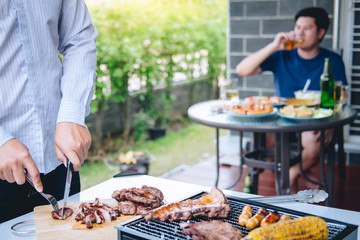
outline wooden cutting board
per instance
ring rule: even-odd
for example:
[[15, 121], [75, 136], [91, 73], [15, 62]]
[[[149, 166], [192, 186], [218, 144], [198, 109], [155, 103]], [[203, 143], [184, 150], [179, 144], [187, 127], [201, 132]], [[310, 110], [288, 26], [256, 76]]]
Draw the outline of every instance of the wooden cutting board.
[[[52, 239], [62, 239], [60, 240], [69, 239], [85, 240], [96, 239], [117, 239], [117, 231], [114, 226], [122, 222], [130, 219], [136, 217], [132, 215], [125, 216], [123, 214], [114, 221], [108, 223], [98, 224], [93, 224], [93, 229], [87, 229], [85, 224], [81, 224], [81, 221], [77, 222], [74, 218], [75, 218], [74, 214], [65, 220], [56, 220], [52, 218], [51, 213], [54, 209], [50, 205], [46, 205], [42, 206], [34, 207], [34, 215], [36, 228], [37, 240]], [[72, 208], [74, 212], [78, 209], [80, 202], [71, 202], [73, 203], [68, 203], [68, 207]], [[105, 199], [100, 201], [109, 203], [114, 206], [118, 203], [113, 199]]]

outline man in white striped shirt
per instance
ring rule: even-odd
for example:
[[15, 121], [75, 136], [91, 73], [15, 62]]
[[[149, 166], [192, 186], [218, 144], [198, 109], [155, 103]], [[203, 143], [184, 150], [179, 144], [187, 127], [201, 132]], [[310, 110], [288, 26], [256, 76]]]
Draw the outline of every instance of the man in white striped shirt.
[[25, 170], [36, 186], [37, 190], [52, 194], [59, 200], [63, 197], [66, 169], [64, 165], [67, 157], [73, 164], [75, 170], [71, 187], [71, 194], [81, 191], [78, 171], [86, 158], [91, 142], [91, 136], [85, 124], [85, 118], [89, 113], [89, 107], [93, 94], [94, 80], [96, 76], [96, 44], [97, 32], [91, 21], [90, 15], [83, 0], [33, 0], [29, 1], [17, 0], [0, 0], [0, 213], [0, 223], [7, 220], [33, 210], [34, 206], [47, 203], [29, 184], [25, 183]]

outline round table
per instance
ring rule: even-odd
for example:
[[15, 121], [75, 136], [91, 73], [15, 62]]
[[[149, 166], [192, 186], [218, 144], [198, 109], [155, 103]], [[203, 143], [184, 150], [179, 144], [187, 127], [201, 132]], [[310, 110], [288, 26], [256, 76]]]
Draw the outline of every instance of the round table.
[[[216, 128], [216, 159], [217, 168], [215, 185], [218, 185], [220, 164], [219, 163], [219, 129], [235, 130], [240, 132], [242, 137], [242, 132], [253, 132], [256, 137], [254, 143], [254, 148], [264, 146], [264, 140], [257, 134], [271, 133], [275, 133], [275, 144], [274, 155], [275, 163], [272, 168], [274, 170], [276, 179], [276, 190], [279, 195], [290, 194], [289, 181], [290, 139], [290, 133], [300, 133], [304, 131], [312, 131], [317, 130], [321, 131], [321, 163], [324, 164], [324, 135], [325, 129], [335, 128], [335, 138], [338, 142], [340, 150], [343, 151], [343, 126], [349, 124], [354, 121], [357, 115], [357, 111], [348, 106], [343, 106], [342, 110], [338, 112], [334, 112], [330, 117], [319, 119], [306, 120], [290, 119], [279, 116], [276, 108], [274, 108], [274, 112], [265, 116], [260, 117], [254, 116], [245, 117], [237, 115], [235, 116], [228, 111], [218, 111], [219, 107], [226, 103], [222, 100], [211, 100], [195, 104], [188, 109], [188, 114], [191, 119], [196, 122], [207, 126]], [[333, 178], [334, 158], [334, 154], [329, 153], [327, 169], [327, 180], [324, 182], [327, 184], [330, 197], [332, 193]], [[243, 160], [241, 155], [240, 160]], [[241, 176], [236, 180], [238, 181]]]

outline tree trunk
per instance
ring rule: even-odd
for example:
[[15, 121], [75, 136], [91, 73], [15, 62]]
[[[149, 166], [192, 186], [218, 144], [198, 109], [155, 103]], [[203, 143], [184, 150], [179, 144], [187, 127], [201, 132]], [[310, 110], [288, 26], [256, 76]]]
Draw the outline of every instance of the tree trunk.
[[195, 86], [195, 83], [194, 82], [190, 82], [189, 85], [189, 105], [188, 107], [192, 106], [194, 103]]
[[208, 84], [207, 83], [208, 87], [208, 99], [212, 99], [216, 98], [216, 90], [217, 80], [216, 78], [214, 79], [210, 82], [207, 82]]
[[103, 128], [102, 130], [104, 115], [104, 111], [101, 109], [99, 109], [95, 114], [95, 147], [97, 148], [101, 148], [103, 144]]
[[122, 136], [124, 144], [126, 144], [128, 141], [131, 128], [130, 126], [129, 113], [129, 100], [127, 100], [124, 102], [119, 104], [120, 111], [121, 117], [121, 121], [123, 129], [123, 133]]

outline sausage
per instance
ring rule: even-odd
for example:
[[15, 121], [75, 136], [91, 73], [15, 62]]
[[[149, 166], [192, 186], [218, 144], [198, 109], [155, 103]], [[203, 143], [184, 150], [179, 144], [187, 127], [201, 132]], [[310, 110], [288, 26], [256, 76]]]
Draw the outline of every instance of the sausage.
[[247, 228], [251, 230], [252, 229], [256, 228], [260, 223], [265, 216], [268, 215], [268, 211], [266, 209], [262, 208], [260, 208], [256, 214], [254, 216], [247, 220], [246, 225]]
[[277, 212], [272, 212], [265, 216], [265, 218], [261, 221], [260, 225], [261, 227], [264, 226], [269, 225], [276, 222], [280, 219], [280, 214]]
[[245, 226], [248, 219], [250, 219], [252, 216], [253, 207], [249, 205], [245, 205], [240, 215], [239, 216], [238, 221], [240, 225], [241, 226]]
[[285, 220], [289, 220], [292, 218], [289, 216], [290, 215], [285, 214], [281, 215], [281, 216], [278, 222], [287, 221]]

